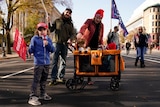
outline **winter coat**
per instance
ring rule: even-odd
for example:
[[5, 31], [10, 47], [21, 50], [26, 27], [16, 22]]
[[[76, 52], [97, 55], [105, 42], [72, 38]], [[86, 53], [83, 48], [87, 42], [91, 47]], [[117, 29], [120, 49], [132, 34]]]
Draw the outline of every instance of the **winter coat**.
[[31, 42], [29, 46], [29, 53], [32, 54], [33, 52], [34, 58], [34, 64], [37, 65], [49, 65], [50, 63], [50, 51], [52, 54], [55, 50], [54, 45], [53, 47], [51, 39], [47, 36], [46, 37], [46, 38], [48, 42], [48, 46], [47, 44], [44, 48], [43, 44], [43, 40], [42, 37], [41, 37], [37, 35], [36, 35], [32, 37]]
[[134, 41], [135, 47], [146, 47], [147, 45], [148, 39], [146, 34], [136, 34], [134, 38], [136, 40]]
[[[95, 32], [96, 26], [96, 24], [95, 24], [93, 19], [87, 19], [85, 23], [84, 23], [80, 29], [79, 33], [80, 33], [85, 36], [83, 37], [86, 41], [86, 46], [89, 46], [87, 45], [91, 42], [90, 41], [92, 38]], [[101, 44], [99, 45], [103, 44], [103, 35], [104, 27], [103, 23], [100, 23], [99, 33], [98, 40], [98, 44]], [[86, 31], [87, 29], [88, 31], [87, 35], [85, 35]]]
[[62, 18], [61, 16], [60, 18], [56, 19], [52, 25], [52, 27], [49, 23], [49, 28], [51, 32], [55, 31], [54, 40], [53, 42], [57, 43], [61, 43], [66, 44], [69, 39], [73, 39], [75, 35], [74, 29], [72, 21], [63, 19]]
[[120, 49], [119, 34], [116, 32], [109, 32], [108, 35], [108, 39], [111, 39], [111, 43], [112, 42], [116, 44], [116, 49]]

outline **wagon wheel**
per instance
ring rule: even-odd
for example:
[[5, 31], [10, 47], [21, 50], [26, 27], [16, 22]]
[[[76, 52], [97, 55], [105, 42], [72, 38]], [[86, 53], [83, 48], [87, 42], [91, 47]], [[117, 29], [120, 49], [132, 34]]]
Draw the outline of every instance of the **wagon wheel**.
[[66, 83], [66, 87], [71, 90], [75, 90], [76, 88], [76, 84], [77, 86], [75, 79], [68, 79]]
[[111, 90], [114, 91], [118, 90], [119, 88], [119, 82], [111, 82], [110, 85]]
[[80, 84], [82, 84], [84, 82], [84, 78], [82, 77], [78, 77], [77, 79], [77, 83]]
[[111, 78], [110, 87], [112, 91], [115, 91], [119, 89], [119, 81], [117, 77], [113, 77]]

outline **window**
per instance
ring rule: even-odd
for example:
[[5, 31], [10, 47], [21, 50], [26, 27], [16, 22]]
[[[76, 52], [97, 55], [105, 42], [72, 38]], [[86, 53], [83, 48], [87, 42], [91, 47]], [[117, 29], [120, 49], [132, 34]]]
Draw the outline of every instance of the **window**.
[[157, 26], [157, 22], [155, 22], [155, 26]]
[[157, 16], [156, 14], [156, 18], [157, 20]]
[[154, 26], [154, 20], [152, 23], [152, 26]]
[[152, 15], [152, 19], [154, 19], [154, 15]]
[[154, 28], [152, 28], [152, 33], [154, 33]]
[[155, 38], [155, 35], [152, 36], [154, 41]]

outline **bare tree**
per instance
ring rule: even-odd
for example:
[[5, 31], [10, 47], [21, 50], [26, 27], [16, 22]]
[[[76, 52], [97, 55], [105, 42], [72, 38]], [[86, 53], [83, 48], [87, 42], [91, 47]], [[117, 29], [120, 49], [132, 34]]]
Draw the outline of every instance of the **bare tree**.
[[[15, 12], [16, 11], [26, 9], [32, 11], [32, 9], [36, 9], [38, 12], [39, 8], [43, 8], [41, 2], [41, 0], [5, 0], [6, 4], [7, 4], [7, 8], [8, 10], [6, 14], [7, 14], [7, 19], [5, 25], [6, 36], [7, 40], [6, 39], [7, 44], [6, 42], [7, 46], [7, 54], [12, 54], [10, 43], [11, 44], [10, 30], [11, 31], [13, 23], [13, 16]], [[54, 5], [52, 4], [58, 3], [64, 6], [70, 6], [72, 4], [71, 1], [72, 0], [43, 0], [45, 4], [49, 11], [50, 8], [51, 10]]]

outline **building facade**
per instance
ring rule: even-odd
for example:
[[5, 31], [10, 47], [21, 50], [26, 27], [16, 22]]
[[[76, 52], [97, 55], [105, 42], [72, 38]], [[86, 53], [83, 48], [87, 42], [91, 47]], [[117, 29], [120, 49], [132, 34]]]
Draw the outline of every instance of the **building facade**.
[[135, 32], [136, 29], [140, 26], [144, 26], [146, 30], [146, 32], [150, 34], [151, 38], [151, 44], [152, 42], [155, 46], [159, 46], [160, 44], [160, 0], [147, 0], [137, 8], [134, 12], [132, 16], [128, 22], [127, 23], [126, 27], [129, 32]]
[[[21, 34], [24, 36], [24, 27], [25, 29], [28, 25], [27, 19], [30, 14], [28, 13], [30, 12], [24, 11], [16, 11], [14, 15], [13, 16], [13, 26], [11, 32], [10, 32], [12, 40], [14, 39], [15, 29], [18, 28]], [[61, 16], [61, 14], [58, 9], [54, 6], [53, 7], [48, 13], [50, 15], [51, 19], [51, 21], [53, 21], [57, 18]], [[46, 14], [44, 10], [45, 9], [40, 9], [38, 14], [42, 15], [41, 16], [41, 17], [40, 19], [36, 19], [39, 20], [39, 22], [46, 22]]]

